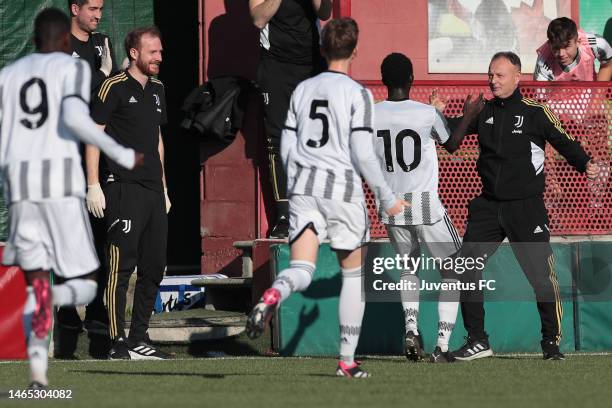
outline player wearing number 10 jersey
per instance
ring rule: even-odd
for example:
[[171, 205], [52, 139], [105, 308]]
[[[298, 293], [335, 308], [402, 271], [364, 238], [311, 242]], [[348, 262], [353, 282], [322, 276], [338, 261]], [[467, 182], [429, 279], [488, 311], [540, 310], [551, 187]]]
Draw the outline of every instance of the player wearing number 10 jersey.
[[319, 245], [324, 239], [329, 238], [331, 248], [336, 251], [342, 271], [342, 288], [339, 299], [340, 357], [336, 374], [345, 377], [363, 378], [370, 376], [353, 359], [358, 342], [365, 305], [361, 298], [361, 280], [365, 251], [362, 247], [368, 241], [369, 221], [361, 181], [363, 175], [380, 200], [382, 206], [390, 215], [399, 214], [406, 203], [396, 198], [384, 179], [375, 156], [371, 137], [373, 122], [373, 102], [370, 92], [346, 75], [355, 53], [358, 33], [357, 23], [349, 18], [331, 20], [325, 27], [322, 34], [322, 51], [328, 62], [329, 70], [299, 84], [292, 96], [281, 144], [281, 154], [288, 176], [291, 258], [289, 268], [282, 271], [252, 311], [247, 322], [247, 334], [252, 338], [260, 336], [277, 306], [289, 297], [291, 293], [306, 290], [312, 281]]
[[[460, 237], [447, 214], [438, 196], [438, 162], [435, 144], [437, 142], [451, 151], [452, 140], [444, 118], [435, 108], [409, 99], [409, 92], [413, 78], [412, 63], [404, 54], [394, 53], [385, 58], [381, 67], [382, 79], [388, 90], [388, 100], [376, 104], [375, 140], [376, 152], [386, 180], [393, 190], [394, 194], [410, 203], [401, 214], [392, 217], [382, 212], [379, 218], [386, 226], [390, 240], [396, 251], [403, 256], [420, 257], [420, 243], [424, 244], [432, 257], [443, 259], [454, 255], [461, 247]], [[456, 285], [454, 290], [441, 291], [438, 304], [439, 320], [437, 335], [437, 346], [431, 357], [430, 362], [452, 362], [453, 358], [448, 352], [448, 344], [455, 322], [458, 309], [459, 291]], [[421, 338], [417, 327], [419, 308], [419, 290], [404, 290], [401, 295], [405, 318], [405, 352], [408, 359], [414, 361], [422, 359], [423, 353]], [[401, 281], [411, 282], [410, 288], [419, 288], [420, 284], [416, 270], [401, 271]], [[444, 282], [459, 283], [453, 270], [440, 270]]]
[[[99, 265], [93, 246], [89, 221], [84, 205], [85, 185], [79, 150], [80, 141], [98, 146], [123, 167], [131, 168], [142, 163], [142, 154], [118, 144], [96, 126], [89, 116], [88, 102], [90, 95], [90, 68], [83, 61], [70, 57], [70, 23], [67, 16], [57, 9], [51, 8], [40, 12], [36, 18], [34, 36], [37, 52], [22, 58], [0, 71], [0, 175], [5, 196], [9, 205], [9, 234], [2, 260], [3, 265], [19, 265], [25, 274], [29, 289], [24, 314], [24, 322], [31, 376], [30, 388], [38, 389], [47, 387], [48, 335], [52, 321], [52, 304], [58, 306], [87, 304], [95, 297], [97, 286], [94, 274]], [[61, 280], [51, 289], [49, 282], [50, 270]]]

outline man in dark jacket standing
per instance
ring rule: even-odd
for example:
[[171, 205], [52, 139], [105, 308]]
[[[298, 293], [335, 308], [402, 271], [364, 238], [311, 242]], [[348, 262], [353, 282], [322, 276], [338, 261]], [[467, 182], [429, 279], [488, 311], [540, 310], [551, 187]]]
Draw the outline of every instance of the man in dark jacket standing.
[[[574, 141], [548, 107], [522, 96], [518, 86], [521, 73], [520, 57], [511, 52], [501, 52], [494, 55], [489, 66], [489, 85], [495, 99], [483, 102], [483, 109], [475, 121], [461, 121], [460, 134], [478, 134], [480, 152], [477, 167], [483, 186], [482, 194], [471, 201], [462, 252], [462, 257], [489, 258], [504, 239], [508, 238], [519, 263], [534, 290], [542, 326], [541, 345], [545, 360], [562, 360], [565, 356], [558, 350], [561, 334], [562, 305], [554, 267], [554, 259], [550, 241], [548, 217], [543, 198], [545, 184], [544, 165], [546, 141], [550, 143], [575, 169], [586, 174], [591, 180], [597, 176], [600, 167], [593, 163], [578, 142]], [[468, 333], [467, 343], [453, 354], [456, 359], [466, 361], [493, 355], [484, 326], [483, 294], [481, 290], [462, 292], [461, 307], [465, 327]], [[482, 268], [467, 275], [464, 279], [477, 283], [481, 278]]]
[[92, 80], [91, 89], [93, 94], [104, 80], [110, 76], [110, 74], [118, 71], [117, 65], [113, 53], [112, 44], [108, 36], [95, 31], [102, 16], [102, 12], [104, 5], [104, 0], [68, 0], [71, 18], [71, 43], [74, 57], [82, 58], [88, 62], [90, 66], [92, 74]]
[[287, 178], [280, 159], [280, 140], [289, 105], [290, 98], [296, 86], [302, 81], [324, 71], [325, 63], [319, 49], [320, 42], [318, 20], [326, 20], [330, 18], [332, 10], [332, 0], [249, 0], [249, 7], [253, 22], [260, 30], [261, 61], [258, 70], [258, 84], [263, 92], [266, 117], [266, 141], [274, 198], [276, 205], [276, 221], [270, 232], [270, 238], [286, 238], [288, 233], [288, 219]]
[[[112, 44], [108, 36], [96, 31], [101, 18], [104, 5], [104, 0], [68, 0], [68, 7], [71, 20], [71, 45], [73, 57], [82, 59], [88, 63], [91, 69], [91, 91], [94, 95], [102, 82], [118, 69], [113, 53]], [[103, 301], [104, 292], [106, 287], [107, 273], [105, 268], [101, 267], [97, 273], [98, 288], [96, 297], [86, 308], [85, 320], [82, 324], [75, 308], [71, 306], [60, 307], [57, 312], [58, 328], [59, 337], [56, 349], [56, 357], [63, 358], [72, 358], [75, 351], [79, 333], [84, 325], [90, 335], [108, 336], [108, 317]], [[104, 266], [104, 248], [106, 229], [103, 222], [91, 216], [90, 218], [97, 254]], [[90, 353], [95, 356], [101, 356], [106, 354], [104, 342], [90, 344]], [[91, 195], [98, 193], [88, 187], [87, 200], [91, 201]]]

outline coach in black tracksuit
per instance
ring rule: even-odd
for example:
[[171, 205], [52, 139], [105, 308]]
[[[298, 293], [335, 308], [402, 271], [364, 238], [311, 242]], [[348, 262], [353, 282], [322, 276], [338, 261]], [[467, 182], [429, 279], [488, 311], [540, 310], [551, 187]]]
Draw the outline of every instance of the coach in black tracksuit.
[[[68, 4], [71, 17], [71, 33], [70, 38], [73, 57], [82, 59], [89, 64], [91, 71], [91, 90], [92, 96], [104, 80], [118, 70], [114, 56], [112, 42], [107, 35], [95, 31], [102, 16], [102, 10], [103, 2], [90, 2], [86, 0], [69, 0]], [[71, 306], [64, 306], [57, 309], [57, 329], [58, 336], [56, 344], [55, 357], [60, 358], [72, 358], [76, 349], [79, 334], [83, 325], [75, 307]], [[108, 336], [107, 321], [107, 313], [103, 301], [107, 278], [106, 269], [102, 264], [96, 274], [96, 279], [98, 284], [96, 298], [86, 308], [84, 325], [90, 335]], [[100, 260], [104, 260], [104, 246], [106, 234], [106, 229], [102, 220], [97, 220], [93, 215], [90, 219], [97, 254]], [[96, 343], [90, 344], [90, 353], [95, 356], [100, 356], [106, 353], [104, 345]]]
[[[81, 41], [71, 33], [72, 56], [87, 61], [90, 66], [92, 74], [91, 77], [91, 91], [95, 92], [106, 78], [112, 74], [117, 72], [118, 69], [114, 55], [112, 44], [110, 39], [107, 35], [97, 32], [92, 33], [87, 41]], [[110, 70], [107, 74], [102, 64], [109, 64]], [[109, 58], [109, 62], [102, 59]]]
[[[599, 171], [579, 144], [570, 137], [548, 107], [521, 96], [518, 84], [520, 77], [520, 58], [513, 53], [505, 52], [494, 55], [489, 68], [489, 83], [495, 99], [483, 103], [483, 109], [475, 120], [466, 124], [462, 134], [478, 134], [480, 152], [477, 167], [483, 186], [482, 194], [470, 202], [467, 224], [461, 257], [490, 257], [504, 239], [508, 238], [519, 263], [535, 292], [542, 326], [542, 347], [545, 359], [564, 359], [559, 350], [561, 331], [562, 308], [558, 284], [555, 274], [548, 219], [543, 197], [545, 182], [544, 167], [545, 145], [548, 141], [579, 172], [587, 172], [591, 178]], [[484, 325], [483, 293], [479, 291], [464, 291], [460, 302], [465, 327], [468, 333], [467, 344], [452, 354], [459, 360], [469, 360], [492, 355]], [[465, 275], [464, 280], [477, 281], [481, 279], [482, 269]]]
[[[106, 296], [109, 320], [109, 331], [114, 342], [109, 354], [110, 359], [163, 359], [169, 356], [148, 343], [146, 333], [166, 264], [167, 228], [167, 212], [170, 206], [165, 185], [163, 162], [163, 144], [160, 127], [167, 123], [164, 85], [153, 76], [159, 73], [159, 65], [162, 61], [160, 33], [154, 26], [132, 30], [126, 37], [126, 51], [130, 58], [130, 66], [127, 70], [105, 80], [93, 99], [91, 115], [95, 122], [105, 127], [106, 132], [118, 142], [144, 153], [144, 165], [132, 170], [123, 169], [107, 157], [103, 157], [103, 195], [105, 203], [104, 218], [107, 229], [107, 262], [109, 269]], [[136, 266], [137, 276], [129, 339], [125, 339], [124, 320], [129, 279]], [[87, 155], [88, 184], [97, 183], [99, 178], [95, 176], [98, 161], [94, 150], [88, 147]], [[95, 213], [100, 214], [99, 208]]]
[[[91, 69], [91, 91], [93, 96], [104, 80], [118, 71], [111, 40], [107, 35], [97, 32], [92, 32], [87, 41], [82, 41], [75, 36], [73, 31], [71, 35], [72, 56], [87, 61]], [[103, 329], [107, 322], [106, 316], [107, 312], [104, 306], [103, 301], [107, 278], [107, 269], [102, 263], [97, 275], [98, 290], [95, 299], [86, 307], [85, 326], [88, 331], [98, 334], [107, 333]], [[106, 238], [106, 228], [102, 221], [90, 215], [90, 220], [97, 254], [100, 260], [104, 260], [104, 246]], [[61, 316], [61, 307], [57, 316]]]
[[325, 62], [320, 53], [320, 43], [318, 19], [326, 20], [331, 16], [332, 0], [248, 0], [253, 22], [260, 30], [261, 59], [258, 69], [257, 80], [264, 97], [266, 120], [266, 141], [274, 198], [276, 205], [276, 221], [270, 232], [270, 238], [286, 238], [288, 233], [288, 218], [287, 181], [280, 157], [281, 134], [285, 121], [292, 92], [300, 82], [325, 70]]

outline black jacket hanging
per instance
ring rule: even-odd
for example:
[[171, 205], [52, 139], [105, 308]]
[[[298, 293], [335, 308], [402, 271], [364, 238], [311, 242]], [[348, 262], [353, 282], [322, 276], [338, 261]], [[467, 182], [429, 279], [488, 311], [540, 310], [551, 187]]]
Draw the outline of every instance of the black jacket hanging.
[[185, 118], [180, 126], [187, 130], [193, 130], [205, 139], [215, 139], [227, 144], [232, 143], [238, 130], [242, 128], [249, 93], [255, 91], [256, 87], [253, 82], [240, 77], [225, 76], [212, 79], [192, 91], [183, 104], [182, 110], [185, 114]]

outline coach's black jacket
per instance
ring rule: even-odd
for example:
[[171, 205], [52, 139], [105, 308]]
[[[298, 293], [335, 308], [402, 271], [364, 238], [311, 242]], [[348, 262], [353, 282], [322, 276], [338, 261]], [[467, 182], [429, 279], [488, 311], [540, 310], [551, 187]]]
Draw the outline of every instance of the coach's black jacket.
[[93, 95], [102, 83], [107, 77], [100, 69], [102, 61], [102, 55], [106, 40], [108, 39], [110, 54], [112, 61], [112, 67], [110, 76], [114, 76], [114, 74], [118, 72], [117, 64], [114, 56], [113, 47], [110, 38], [105, 34], [94, 32], [89, 36], [89, 40], [86, 43], [79, 40], [73, 35], [71, 35], [71, 45], [73, 53], [73, 56], [77, 56], [87, 61], [91, 69], [91, 91]]
[[488, 101], [476, 120], [471, 123], [466, 134], [478, 134], [480, 152], [477, 167], [483, 186], [483, 194], [497, 200], [518, 200], [542, 195], [545, 187], [544, 162], [545, 142], [549, 142], [574, 167], [580, 172], [584, 172], [590, 159], [581, 146], [566, 133], [558, 119], [548, 107], [522, 96], [518, 87], [513, 95], [505, 99], [496, 98]]

